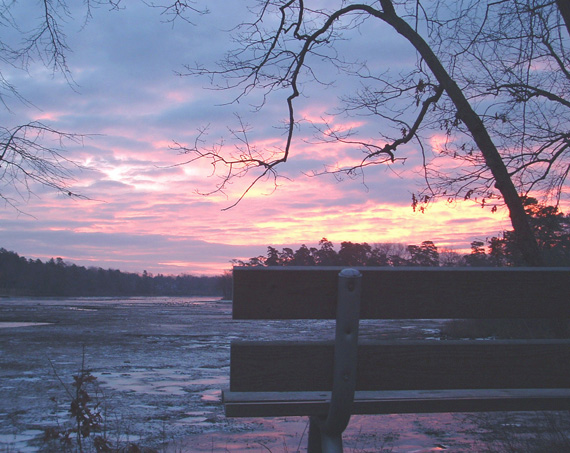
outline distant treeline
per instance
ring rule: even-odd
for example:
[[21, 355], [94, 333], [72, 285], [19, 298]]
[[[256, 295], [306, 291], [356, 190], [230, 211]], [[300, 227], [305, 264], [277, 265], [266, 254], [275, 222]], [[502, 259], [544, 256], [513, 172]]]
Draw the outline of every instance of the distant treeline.
[[[27, 296], [81, 297], [92, 296], [175, 296], [208, 295], [231, 298], [231, 273], [213, 277], [185, 275], [174, 276], [128, 273], [117, 270], [78, 266], [66, 263], [60, 257], [46, 262], [20, 257], [17, 253], [0, 248], [0, 296], [22, 295]], [[446, 248], [439, 248], [431, 241], [424, 241], [419, 245], [407, 245], [395, 243], [379, 243], [371, 245], [364, 243], [342, 242], [337, 252], [333, 243], [323, 238], [316, 247], [301, 246], [297, 251], [290, 248], [277, 249], [271, 246], [267, 247], [267, 256], [251, 257], [248, 261], [234, 260], [233, 264], [251, 266], [421, 266], [519, 266], [525, 264], [515, 244], [513, 231], [505, 231], [501, 236], [471, 243], [471, 252], [465, 255]], [[546, 266], [570, 266], [570, 216], [559, 212], [557, 207], [540, 205], [534, 198], [526, 198], [525, 203]]]
[[212, 277], [187, 275], [167, 276], [160, 274], [154, 276], [145, 271], [141, 274], [122, 272], [118, 270], [79, 266], [66, 263], [60, 258], [52, 259], [46, 262], [21, 257], [16, 253], [0, 248], [0, 295], [5, 296], [87, 297], [92, 296], [189, 296], [193, 295], [222, 296], [229, 295], [231, 284], [229, 275]]
[[[499, 237], [491, 237], [484, 241], [472, 241], [470, 254], [461, 254], [447, 248], [439, 248], [431, 241], [425, 241], [418, 245], [408, 245], [396, 243], [380, 243], [371, 245], [364, 243], [342, 242], [338, 251], [334, 247], [333, 243], [324, 238], [319, 242], [319, 246], [310, 248], [305, 245], [296, 250], [289, 248], [278, 249], [268, 246], [266, 256], [251, 257], [248, 261], [235, 260], [234, 264], [249, 266], [382, 266], [514, 266], [525, 265], [516, 244], [513, 231], [506, 231]], [[540, 205], [535, 198], [524, 198], [525, 205], [540, 248], [543, 254], [545, 266], [570, 266], [570, 217], [558, 211], [557, 207]]]

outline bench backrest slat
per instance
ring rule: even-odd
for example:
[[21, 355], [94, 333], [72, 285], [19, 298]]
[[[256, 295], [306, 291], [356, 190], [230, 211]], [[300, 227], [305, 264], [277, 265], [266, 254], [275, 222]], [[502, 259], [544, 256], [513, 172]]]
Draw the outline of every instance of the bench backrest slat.
[[[465, 318], [570, 318], [570, 268], [365, 268], [359, 268], [362, 275], [362, 286], [361, 319], [442, 319]], [[343, 268], [319, 267], [235, 267], [233, 274], [234, 284], [233, 307], [233, 319], [334, 319], [336, 315], [336, 293], [338, 273]]]
[[[570, 388], [570, 340], [512, 341], [417, 341], [403, 340], [361, 344], [358, 351], [357, 390], [411, 390], [434, 389], [544, 388]], [[333, 343], [251, 342], [233, 343], [231, 353], [230, 390], [238, 392], [255, 391], [330, 391], [332, 387], [333, 353]]]

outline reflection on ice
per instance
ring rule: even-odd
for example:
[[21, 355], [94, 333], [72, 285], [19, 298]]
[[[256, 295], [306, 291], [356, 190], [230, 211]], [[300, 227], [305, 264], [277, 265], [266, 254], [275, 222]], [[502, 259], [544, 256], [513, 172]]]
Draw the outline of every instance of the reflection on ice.
[[0, 328], [11, 328], [28, 327], [43, 326], [51, 324], [51, 323], [29, 322], [0, 322]]
[[221, 390], [219, 389], [210, 389], [212, 390], [207, 390], [201, 393], [201, 401], [208, 403], [217, 402], [221, 402]]

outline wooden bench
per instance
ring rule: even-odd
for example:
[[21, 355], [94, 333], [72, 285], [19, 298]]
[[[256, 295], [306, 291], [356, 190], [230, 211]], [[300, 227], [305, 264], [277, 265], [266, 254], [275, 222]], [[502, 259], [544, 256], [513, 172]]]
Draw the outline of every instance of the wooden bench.
[[234, 341], [231, 346], [230, 389], [223, 392], [226, 415], [232, 417], [310, 416], [308, 452], [342, 452], [342, 434], [352, 414], [373, 414], [543, 410], [570, 410], [570, 340], [390, 340], [358, 343], [359, 319], [432, 319], [543, 318], [568, 319], [570, 314], [570, 268], [370, 268], [348, 269], [321, 267], [234, 267], [233, 318], [265, 320], [309, 319], [336, 319], [336, 336], [334, 341], [264, 341], [254, 342]]

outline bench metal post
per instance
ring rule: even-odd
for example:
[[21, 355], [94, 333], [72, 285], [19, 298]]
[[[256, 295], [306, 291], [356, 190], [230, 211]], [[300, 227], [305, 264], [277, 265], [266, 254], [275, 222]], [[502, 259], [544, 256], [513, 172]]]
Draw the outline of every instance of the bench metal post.
[[[328, 414], [326, 419], [312, 417], [310, 422], [309, 441], [309, 452], [337, 453], [343, 452], [342, 441], [342, 434], [349, 422], [352, 410], [356, 381], [358, 334], [359, 325], [362, 276], [358, 270], [352, 269], [344, 269], [339, 273], [334, 358], [333, 386]], [[316, 446], [320, 443], [320, 448]]]

